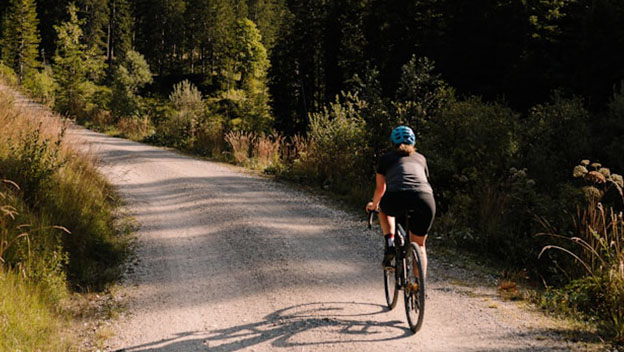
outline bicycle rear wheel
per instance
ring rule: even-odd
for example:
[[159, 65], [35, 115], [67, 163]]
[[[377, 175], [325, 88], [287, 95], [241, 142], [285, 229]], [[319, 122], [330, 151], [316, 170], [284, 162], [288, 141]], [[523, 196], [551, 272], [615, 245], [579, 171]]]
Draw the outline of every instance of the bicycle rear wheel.
[[405, 309], [409, 327], [415, 333], [420, 330], [424, 319], [425, 301], [425, 284], [420, 251], [417, 244], [412, 243], [406, 252], [405, 261], [405, 273], [406, 281], [404, 291]]
[[396, 268], [396, 263], [397, 259], [395, 255], [395, 258], [391, 261], [391, 265], [384, 268], [384, 283], [385, 295], [388, 308], [391, 310], [396, 306], [398, 299], [398, 288]]

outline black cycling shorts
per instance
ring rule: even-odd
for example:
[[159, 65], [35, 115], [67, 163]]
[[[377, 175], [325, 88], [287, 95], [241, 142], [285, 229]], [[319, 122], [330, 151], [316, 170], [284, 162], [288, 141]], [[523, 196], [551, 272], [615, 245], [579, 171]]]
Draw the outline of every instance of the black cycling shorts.
[[418, 236], [423, 236], [428, 233], [433, 223], [436, 208], [433, 194], [429, 193], [404, 191], [398, 192], [386, 192], [380, 202], [380, 209], [387, 215], [395, 217], [402, 217], [406, 210], [414, 210], [414, 215], [410, 216], [409, 223], [409, 231]]

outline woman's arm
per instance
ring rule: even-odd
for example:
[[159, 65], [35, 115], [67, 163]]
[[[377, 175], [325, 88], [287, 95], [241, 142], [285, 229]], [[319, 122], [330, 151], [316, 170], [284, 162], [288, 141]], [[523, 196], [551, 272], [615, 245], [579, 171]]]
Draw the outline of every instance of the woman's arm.
[[377, 173], [376, 174], [376, 186], [373, 197], [373, 200], [367, 204], [367, 210], [377, 210], [379, 206], [380, 201], [386, 190], [386, 187], [385, 176], [381, 174]]

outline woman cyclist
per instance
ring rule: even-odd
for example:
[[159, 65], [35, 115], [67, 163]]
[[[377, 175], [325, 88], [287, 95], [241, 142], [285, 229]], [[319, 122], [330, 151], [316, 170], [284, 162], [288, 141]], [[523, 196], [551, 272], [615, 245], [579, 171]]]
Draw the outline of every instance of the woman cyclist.
[[398, 126], [391, 132], [391, 139], [394, 149], [379, 158], [376, 173], [376, 188], [373, 196], [373, 200], [366, 205], [366, 211], [379, 210], [379, 219], [385, 239], [385, 250], [383, 264], [385, 266], [389, 265], [395, 254], [394, 240], [395, 230], [395, 217], [402, 215], [407, 210], [415, 210], [414, 215], [410, 217], [409, 226], [410, 240], [418, 245], [421, 250], [423, 271], [426, 276], [427, 266], [427, 259], [425, 245], [427, 234], [431, 227], [435, 214], [435, 201], [432, 188], [428, 181], [428, 170], [425, 157], [415, 151], [415, 135], [411, 128], [404, 126]]

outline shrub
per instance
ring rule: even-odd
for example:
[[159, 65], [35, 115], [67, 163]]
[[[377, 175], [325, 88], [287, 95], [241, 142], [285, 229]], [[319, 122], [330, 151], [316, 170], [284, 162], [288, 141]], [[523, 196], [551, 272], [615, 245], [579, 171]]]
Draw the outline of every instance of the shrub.
[[250, 153], [250, 149], [252, 145], [255, 138], [254, 134], [240, 131], [236, 132], [231, 131], [225, 135], [225, 139], [232, 149], [232, 155], [236, 163], [242, 165], [248, 162]]
[[[430, 121], [429, 130], [417, 143], [417, 147], [427, 156], [432, 172], [431, 181], [435, 188], [443, 191], [438, 197], [442, 211], [451, 210], [463, 224], [474, 224], [475, 228], [489, 232], [493, 230], [487, 222], [498, 218], [503, 209], [495, 205], [497, 202], [494, 198], [504, 197], [499, 186], [506, 182], [509, 171], [514, 165], [514, 159], [518, 146], [518, 115], [509, 109], [499, 104], [487, 104], [474, 97], [463, 101], [449, 102], [436, 118]], [[493, 215], [488, 209], [500, 213]]]
[[116, 126], [120, 133], [124, 136], [132, 140], [139, 141], [143, 140], [146, 137], [153, 134], [153, 127], [150, 120], [146, 117], [141, 118], [137, 117], [122, 117], [118, 122]]
[[309, 165], [303, 166], [315, 171], [310, 175], [315, 175], [321, 183], [334, 190], [344, 194], [361, 191], [356, 185], [369, 188], [371, 173], [366, 171], [371, 169], [370, 152], [367, 148], [365, 123], [360, 113], [362, 107], [361, 102], [356, 95], [348, 94], [343, 94], [342, 100], [338, 96], [335, 101], [321, 112], [311, 114], [309, 136], [311, 140], [311, 149], [304, 162]]
[[6, 170], [5, 177], [9, 178], [20, 185], [24, 199], [30, 206], [34, 206], [39, 202], [41, 197], [46, 197], [51, 186], [51, 179], [54, 173], [58, 171], [63, 165], [63, 161], [60, 152], [60, 144], [65, 130], [62, 130], [60, 136], [54, 140], [41, 135], [41, 122], [38, 127], [32, 130], [28, 130], [19, 136], [19, 140], [14, 142], [10, 147], [10, 158], [5, 160]]
[[280, 156], [279, 152], [280, 148], [284, 141], [284, 137], [278, 134], [274, 135], [266, 135], [262, 132], [255, 140], [253, 146], [252, 155], [257, 167], [264, 169], [268, 167], [276, 165], [279, 161]]
[[[545, 296], [546, 304], [560, 308], [563, 304], [566, 312], [575, 314], [579, 313], [599, 318], [604, 331], [616, 337], [620, 342], [624, 342], [624, 222], [620, 208], [624, 202], [621, 184], [621, 177], [597, 163], [592, 164], [586, 159], [573, 169], [573, 176], [576, 180], [576, 186], [583, 191], [585, 198], [577, 207], [577, 211], [572, 220], [570, 236], [543, 220], [546, 233], [555, 243], [543, 247], [540, 257], [550, 249], [560, 250], [568, 260], [559, 260], [560, 256], [549, 254], [548, 259], [557, 260], [557, 267], [569, 280], [563, 288], [549, 290]], [[555, 303], [554, 298], [565, 299], [564, 303]]]
[[10, 86], [17, 86], [18, 82], [18, 78], [14, 71], [9, 67], [0, 62], [0, 80], [1, 80], [6, 84]]
[[58, 89], [51, 67], [47, 66], [40, 72], [36, 71], [26, 77], [23, 83], [25, 88], [29, 91], [31, 96], [40, 102], [50, 107], [54, 105], [56, 92]]
[[172, 108], [169, 112], [168, 122], [167, 120], [168, 132], [172, 139], [179, 141], [196, 138], [198, 127], [204, 114], [204, 105], [202, 96], [198, 89], [191, 83], [187, 79], [173, 86], [173, 90], [169, 97]]
[[139, 89], [152, 82], [152, 77], [149, 66], [141, 54], [133, 50], [128, 50], [123, 61], [115, 70], [112, 94], [113, 98], [110, 102], [110, 109], [117, 118], [126, 117], [132, 117], [140, 113], [141, 107], [141, 99], [137, 94]]
[[[38, 114], [31, 112], [24, 114], [14, 110], [4, 94], [0, 94], [0, 124], [11, 128], [2, 129], [0, 135], [0, 179], [10, 179], [20, 185], [21, 190], [15, 192], [9, 205], [14, 208], [21, 217], [18, 223], [13, 223], [8, 227], [14, 232], [22, 224], [29, 224], [27, 241], [18, 241], [3, 255], [12, 266], [27, 264], [28, 277], [52, 287], [65, 280], [58, 275], [59, 267], [63, 269], [74, 287], [85, 289], [102, 289], [121, 273], [120, 265], [126, 253], [127, 241], [115, 231], [113, 211], [115, 205], [112, 189], [97, 171], [88, 157], [76, 153], [62, 143], [63, 128], [57, 118], [45, 113]], [[61, 225], [72, 234], [64, 233], [53, 226]], [[11, 232], [14, 239], [20, 233]]]
[[549, 194], [553, 194], [553, 190], [557, 190], [557, 185], [569, 179], [569, 171], [580, 157], [586, 157], [591, 152], [589, 122], [590, 115], [585, 109], [581, 100], [577, 98], [569, 99], [564, 98], [556, 92], [549, 103], [535, 106], [530, 112], [528, 117], [522, 122], [522, 138], [519, 156], [520, 164], [528, 168], [530, 174], [536, 181], [540, 191]]
[[198, 129], [194, 147], [195, 151], [202, 155], [208, 155], [214, 157], [220, 157], [224, 149], [225, 138], [224, 133], [223, 120], [221, 116], [217, 115], [209, 115], [198, 127]]
[[398, 123], [413, 126], [419, 137], [422, 136], [428, 120], [437, 115], [442, 109], [453, 97], [452, 89], [441, 78], [439, 74], [434, 73], [435, 67], [434, 62], [426, 57], [418, 58], [414, 55], [409, 62], [402, 67], [402, 73], [396, 94], [394, 106], [398, 117]]

